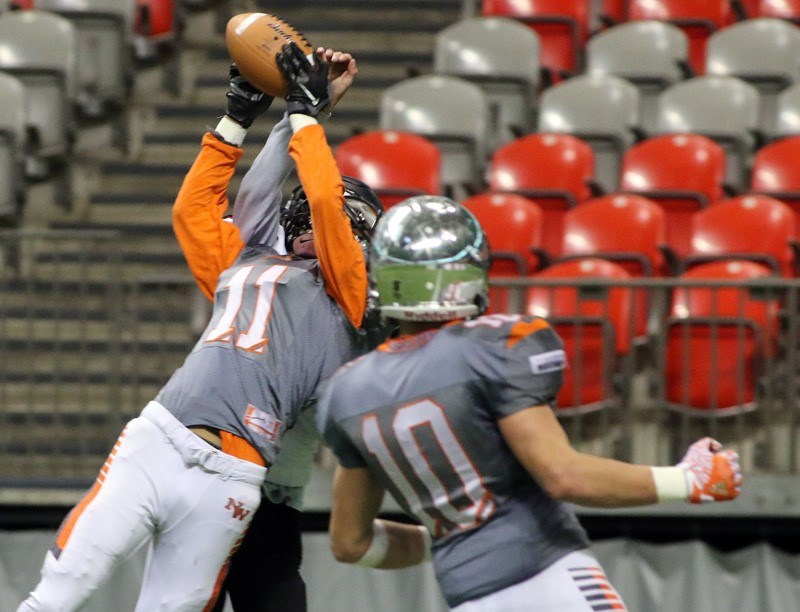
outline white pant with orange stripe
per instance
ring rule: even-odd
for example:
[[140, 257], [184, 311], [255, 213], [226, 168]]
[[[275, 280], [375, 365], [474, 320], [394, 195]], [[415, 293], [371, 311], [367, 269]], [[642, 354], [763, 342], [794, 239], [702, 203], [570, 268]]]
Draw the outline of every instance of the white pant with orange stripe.
[[589, 551], [583, 550], [570, 553], [534, 577], [481, 598], [466, 602], [452, 609], [456, 612], [591, 612], [622, 611], [627, 610], [620, 596], [610, 584], [596, 558]]
[[76, 610], [110, 576], [116, 564], [146, 543], [151, 545], [136, 611], [202, 611], [215, 597], [227, 569], [228, 559], [241, 540], [260, 501], [260, 487], [266, 472], [265, 468], [223, 453], [199, 438], [180, 423], [160, 404], [151, 401], [124, 429], [90, 491], [65, 519], [52, 549], [47, 553], [38, 586], [20, 606], [18, 612], [38, 611], [57, 612]]

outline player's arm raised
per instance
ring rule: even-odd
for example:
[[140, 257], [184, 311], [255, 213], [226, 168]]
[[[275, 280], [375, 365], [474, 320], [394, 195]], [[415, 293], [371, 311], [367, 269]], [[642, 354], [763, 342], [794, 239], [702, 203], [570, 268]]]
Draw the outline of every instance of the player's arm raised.
[[367, 467], [347, 468], [338, 466], [334, 476], [331, 520], [329, 528], [332, 553], [338, 561], [362, 566], [383, 569], [396, 569], [418, 564], [429, 557], [430, 537], [425, 528], [376, 518], [381, 506], [384, 494], [383, 486]]
[[[330, 104], [337, 85], [329, 81], [329, 65], [321, 60], [310, 62], [295, 44], [285, 46], [276, 59], [288, 83], [287, 109], [294, 132], [290, 145], [290, 153], [297, 165], [298, 174], [310, 206], [316, 253], [328, 292], [337, 302], [354, 327], [360, 327], [366, 309], [367, 281], [366, 265], [360, 245], [354, 237], [349, 219], [344, 209], [343, 183], [332, 152], [327, 142], [323, 128], [318, 123], [317, 118]], [[341, 78], [353, 77], [355, 73], [355, 62], [346, 53], [337, 65], [345, 66]]]
[[706, 437], [692, 445], [682, 463], [671, 467], [656, 467], [636, 465], [579, 452], [571, 446], [563, 429], [549, 406], [537, 406], [521, 410], [499, 420], [499, 427], [509, 446], [521, 463], [545, 490], [554, 498], [587, 506], [611, 508], [652, 504], [663, 501], [690, 501], [694, 503], [732, 500], [738, 495], [742, 481], [737, 454], [730, 450], [723, 450], [718, 442]]

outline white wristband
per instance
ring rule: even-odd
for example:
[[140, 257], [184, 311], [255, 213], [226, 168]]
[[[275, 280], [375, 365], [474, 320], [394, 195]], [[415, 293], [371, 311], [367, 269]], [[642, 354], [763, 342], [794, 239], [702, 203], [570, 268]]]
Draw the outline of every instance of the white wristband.
[[426, 527], [422, 526], [418, 526], [421, 535], [423, 540], [423, 561], [429, 561], [431, 558], [431, 554], [432, 538], [430, 533]]
[[289, 115], [290, 123], [294, 134], [296, 133], [301, 129], [305, 127], [310, 125], [314, 125], [318, 124], [317, 119], [313, 117], [299, 113], [296, 113]]
[[373, 524], [373, 535], [371, 543], [367, 551], [355, 564], [364, 567], [374, 568], [384, 561], [388, 552], [389, 546], [389, 538], [387, 529], [383, 522], [378, 519], [374, 519]]
[[679, 501], [688, 501], [690, 492], [685, 470], [680, 467], [675, 466], [671, 467], [650, 467], [655, 485], [657, 497], [659, 502]]
[[228, 143], [241, 148], [241, 146], [247, 133], [247, 129], [243, 127], [235, 121], [227, 116], [223, 116], [217, 126], [215, 131]]

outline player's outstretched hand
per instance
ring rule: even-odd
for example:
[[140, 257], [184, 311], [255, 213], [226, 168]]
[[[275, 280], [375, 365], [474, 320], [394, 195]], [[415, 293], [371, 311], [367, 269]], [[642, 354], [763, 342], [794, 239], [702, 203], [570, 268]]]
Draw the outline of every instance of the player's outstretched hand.
[[352, 84], [358, 71], [356, 61], [350, 53], [340, 51], [336, 51], [330, 48], [318, 47], [315, 52], [320, 61], [324, 61], [329, 65], [328, 79], [330, 84], [331, 96], [330, 102], [324, 110], [330, 113]]
[[287, 113], [292, 114], [299, 113], [315, 117], [327, 106], [331, 99], [331, 87], [328, 80], [328, 64], [311, 55], [307, 58], [296, 44], [292, 42], [282, 46], [282, 52], [276, 54], [276, 62], [282, 73], [287, 83]]
[[684, 469], [689, 487], [691, 503], [699, 503], [715, 501], [727, 501], [736, 498], [740, 492], [743, 477], [740, 470], [738, 453], [729, 449], [723, 449], [719, 442], [709, 437], [705, 437], [691, 445], [683, 459], [677, 466]]
[[249, 128], [258, 116], [266, 112], [272, 103], [274, 98], [257, 89], [242, 76], [236, 64], [231, 64], [229, 71], [229, 88], [226, 94], [227, 102], [226, 115], [235, 121], [244, 128]]

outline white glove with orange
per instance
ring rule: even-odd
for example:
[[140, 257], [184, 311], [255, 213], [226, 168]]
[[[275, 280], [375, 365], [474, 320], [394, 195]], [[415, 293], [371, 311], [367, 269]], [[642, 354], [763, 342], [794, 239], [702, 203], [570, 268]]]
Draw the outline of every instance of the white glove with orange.
[[740, 492], [743, 479], [740, 469], [738, 453], [729, 449], [723, 449], [719, 442], [709, 437], [705, 437], [691, 445], [683, 459], [676, 467], [651, 467], [659, 501], [669, 501], [684, 500], [696, 504], [715, 501], [728, 501], [737, 497]]

